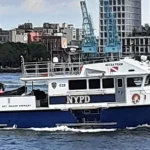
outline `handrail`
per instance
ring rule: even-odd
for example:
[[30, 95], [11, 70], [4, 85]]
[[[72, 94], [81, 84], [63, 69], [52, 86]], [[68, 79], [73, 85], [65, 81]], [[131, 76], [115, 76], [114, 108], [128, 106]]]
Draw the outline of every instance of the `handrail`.
[[80, 67], [84, 64], [82, 63], [58, 63], [44, 62], [46, 63], [42, 62], [33, 62], [35, 63], [31, 62], [33, 63], [25, 63], [22, 65], [23, 73], [23, 77], [40, 77], [60, 75], [71, 75], [80, 74]]
[[55, 63], [54, 63], [50, 61], [31, 62], [24, 62], [24, 60], [23, 56], [21, 56], [22, 60], [22, 73], [23, 77], [43, 77], [47, 76], [64, 75], [71, 75], [80, 74], [80, 69], [84, 64], [88, 64], [104, 62], [108, 61], [108, 57], [107, 59], [103, 58], [98, 60], [94, 60], [81, 62], [65, 62], [59, 63], [61, 62]]

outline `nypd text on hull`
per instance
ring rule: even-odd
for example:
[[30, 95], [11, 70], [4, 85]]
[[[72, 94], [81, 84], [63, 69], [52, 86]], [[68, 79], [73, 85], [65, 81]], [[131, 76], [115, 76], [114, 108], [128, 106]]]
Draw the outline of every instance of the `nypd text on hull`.
[[74, 104], [72, 103], [76, 104], [89, 103], [90, 103], [91, 99], [90, 100], [90, 96], [67, 96], [67, 104]]

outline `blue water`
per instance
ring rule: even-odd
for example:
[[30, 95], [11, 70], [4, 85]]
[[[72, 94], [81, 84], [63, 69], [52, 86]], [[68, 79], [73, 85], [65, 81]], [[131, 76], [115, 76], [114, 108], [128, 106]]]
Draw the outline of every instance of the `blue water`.
[[[150, 127], [145, 125], [146, 126], [135, 128], [134, 130], [133, 128], [122, 130], [117, 131], [115, 130], [84, 130], [70, 129], [65, 127], [58, 128], [28, 129], [1, 129], [0, 132], [0, 150], [150, 150]], [[20, 75], [21, 74], [0, 74], [0, 82], [4, 83], [6, 86], [6, 90], [9, 90], [14, 89], [23, 85], [23, 82], [19, 81]], [[36, 84], [35, 88], [40, 89], [46, 90], [46, 86], [47, 87], [45, 83], [36, 83]], [[29, 91], [31, 87], [31, 84], [29, 84]]]
[[[24, 82], [23, 83], [20, 79], [21, 75], [20, 73], [13, 74], [15, 73], [11, 74], [13, 73], [8, 74], [6, 73], [1, 73], [0, 76], [0, 82], [2, 82], [5, 86], [5, 90], [12, 90], [25, 85]], [[40, 82], [34, 82], [34, 89], [40, 89], [46, 91], [47, 91], [47, 86], [46, 82], [42, 82], [44, 81]], [[32, 85], [32, 83], [30, 82], [26, 85], [28, 85], [28, 91], [31, 91]]]
[[47, 150], [149, 150], [150, 148], [150, 130], [147, 128], [140, 128], [142, 129], [130, 130], [126, 130], [110, 132], [87, 133], [66, 132], [56, 131], [58, 132], [46, 131], [40, 131], [18, 130], [4, 130], [0, 131], [0, 149], [9, 150], [17, 149], [18, 150], [42, 150], [40, 149]]

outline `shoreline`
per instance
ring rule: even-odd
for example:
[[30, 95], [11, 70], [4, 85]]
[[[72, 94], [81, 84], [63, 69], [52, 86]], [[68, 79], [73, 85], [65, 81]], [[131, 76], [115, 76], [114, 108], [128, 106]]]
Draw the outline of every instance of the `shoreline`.
[[21, 69], [19, 68], [0, 68], [0, 73], [21, 73]]

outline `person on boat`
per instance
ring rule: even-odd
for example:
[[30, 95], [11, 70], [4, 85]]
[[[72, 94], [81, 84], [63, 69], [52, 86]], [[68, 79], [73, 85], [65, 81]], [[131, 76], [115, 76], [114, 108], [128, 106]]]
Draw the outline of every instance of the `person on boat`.
[[3, 94], [5, 91], [4, 84], [0, 83], [0, 94]]

